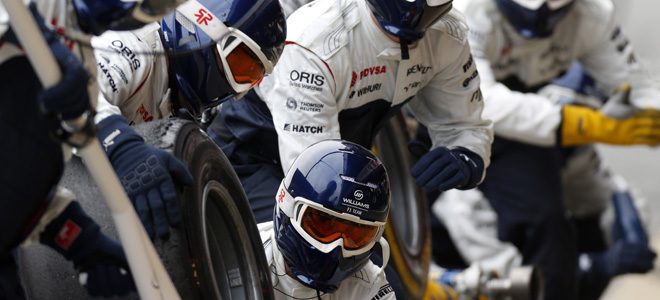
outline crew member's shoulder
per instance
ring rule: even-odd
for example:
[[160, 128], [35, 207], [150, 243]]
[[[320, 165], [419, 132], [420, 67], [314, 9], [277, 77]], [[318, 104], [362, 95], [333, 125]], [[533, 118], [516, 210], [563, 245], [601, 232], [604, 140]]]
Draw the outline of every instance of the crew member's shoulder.
[[494, 1], [490, 0], [466, 0], [454, 2], [454, 10], [458, 10], [464, 17], [465, 22], [469, 28], [470, 33], [474, 32], [478, 32], [482, 34], [487, 34], [492, 32], [496, 28], [498, 23], [502, 21], [502, 15]]
[[615, 6], [611, 0], [578, 0], [575, 5], [577, 6], [575, 8], [578, 13], [582, 21], [596, 24], [609, 23], [614, 18]]
[[345, 280], [347, 282], [352, 283], [348, 285], [354, 286], [356, 289], [365, 288], [371, 289], [378, 286], [383, 285], [387, 283], [385, 276], [385, 272], [381, 268], [372, 262], [370, 260], [364, 267]]
[[440, 18], [436, 23], [431, 26], [429, 31], [425, 34], [436, 35], [441, 32], [451, 37], [455, 40], [462, 44], [466, 42], [467, 40], [468, 27], [464, 15], [456, 9], [452, 8], [449, 12]]
[[338, 290], [342, 295], [352, 299], [378, 299], [385, 298], [389, 295], [394, 294], [394, 290], [388, 282], [385, 276], [385, 272], [380, 267], [369, 261], [364, 267], [350, 277], [344, 280]]
[[307, 49], [313, 52], [323, 60], [327, 60], [348, 44], [349, 32], [359, 23], [358, 8], [356, 1], [352, 0], [316, 0], [296, 10], [287, 20], [287, 43], [294, 43]]

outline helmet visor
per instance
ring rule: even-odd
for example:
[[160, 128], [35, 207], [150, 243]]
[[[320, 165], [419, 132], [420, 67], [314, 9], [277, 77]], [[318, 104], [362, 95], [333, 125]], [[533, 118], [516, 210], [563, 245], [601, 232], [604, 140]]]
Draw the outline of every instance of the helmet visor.
[[265, 68], [254, 53], [245, 44], [241, 44], [233, 50], [227, 57], [227, 62], [235, 81], [240, 84], [249, 84], [252, 86], [262, 78], [265, 74]]
[[229, 27], [230, 32], [219, 42], [216, 45], [218, 56], [220, 60], [221, 68], [224, 72], [228, 81], [236, 93], [243, 93], [247, 91], [266, 75], [272, 71], [272, 64], [254, 41], [240, 31]]
[[374, 225], [361, 224], [330, 215], [312, 207], [307, 207], [302, 217], [301, 222], [302, 228], [315, 239], [323, 243], [330, 243], [340, 238], [343, 238], [345, 248], [349, 250], [357, 250], [371, 243], [379, 232], [379, 227]]

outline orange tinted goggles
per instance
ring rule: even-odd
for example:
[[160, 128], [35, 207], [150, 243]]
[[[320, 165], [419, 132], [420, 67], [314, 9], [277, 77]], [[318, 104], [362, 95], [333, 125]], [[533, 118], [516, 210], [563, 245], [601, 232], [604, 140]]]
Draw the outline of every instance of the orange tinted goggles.
[[362, 224], [339, 218], [328, 214], [311, 207], [307, 207], [301, 219], [301, 227], [314, 238], [323, 243], [329, 243], [343, 237], [344, 247], [349, 250], [355, 250], [363, 247], [369, 244], [375, 237], [379, 230], [378, 226]]
[[266, 71], [264, 66], [260, 60], [248, 46], [242, 43], [232, 50], [227, 57], [226, 60], [235, 81], [240, 84], [248, 84], [252, 87], [264, 76]]

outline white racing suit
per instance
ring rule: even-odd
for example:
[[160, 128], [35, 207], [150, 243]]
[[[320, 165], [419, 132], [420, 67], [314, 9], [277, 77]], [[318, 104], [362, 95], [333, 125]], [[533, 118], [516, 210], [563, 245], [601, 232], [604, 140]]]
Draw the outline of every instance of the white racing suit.
[[[475, 62], [482, 80], [482, 88], [485, 99], [484, 118], [493, 120], [496, 137], [493, 146], [492, 162], [480, 191], [452, 191], [447, 193], [436, 206], [456, 243], [467, 260], [478, 260], [493, 255], [489, 260], [493, 268], [505, 272], [522, 260], [511, 244], [516, 246], [522, 255], [524, 263], [539, 263], [545, 272], [547, 299], [566, 299], [575, 293], [575, 270], [577, 266], [577, 252], [572, 231], [565, 215], [568, 210], [574, 217], [597, 216], [609, 206], [612, 198], [611, 191], [621, 189], [624, 184], [603, 167], [593, 146], [587, 146], [565, 149], [558, 147], [557, 134], [561, 121], [561, 104], [536, 92], [552, 80], [560, 76], [577, 60], [603, 89], [610, 93], [625, 83], [632, 86], [631, 102], [638, 107], [660, 108], [660, 91], [639, 63], [628, 41], [614, 21], [614, 7], [610, 0], [577, 0], [571, 10], [556, 27], [551, 37], [544, 39], [524, 40], [514, 29], [492, 0], [470, 0], [455, 3], [456, 7], [465, 13], [470, 30], [469, 37]], [[486, 197], [497, 213], [497, 237], [512, 244], [498, 243], [494, 227], [484, 231], [476, 222], [466, 217], [472, 213], [485, 214], [488, 220], [495, 217], [481, 209], [472, 211], [468, 203], [478, 203]], [[447, 211], [461, 211], [463, 225]], [[453, 202], [446, 199], [461, 199]]]
[[370, 261], [360, 270], [351, 276], [342, 281], [337, 290], [332, 293], [328, 293], [320, 292], [317, 298], [317, 291], [304, 285], [292, 277], [287, 274], [284, 259], [276, 244], [274, 234], [273, 221], [258, 224], [258, 226], [269, 266], [271, 271], [271, 278], [275, 294], [275, 299], [335, 299], [339, 300], [350, 299], [380, 300], [387, 299], [395, 299], [394, 291], [386, 279], [385, 274], [380, 268]]
[[295, 10], [304, 5], [314, 0], [280, 0], [279, 2], [282, 8], [283, 14], [284, 12], [285, 17], [287, 17], [292, 14]]
[[[464, 147], [477, 154], [488, 166], [492, 131], [490, 122], [481, 118], [483, 104], [479, 84], [479, 77], [470, 54], [465, 25], [459, 12], [451, 11], [428, 30], [422, 39], [409, 49], [410, 59], [402, 60], [400, 45], [389, 39], [374, 21], [364, 0], [344, 0], [340, 1], [316, 0], [296, 10], [287, 20], [287, 43], [279, 60], [272, 73], [242, 99], [224, 103], [219, 114], [207, 130], [230, 160], [244, 188], [257, 222], [272, 221], [275, 194], [285, 172], [300, 153], [311, 144], [326, 139], [345, 139], [370, 148], [373, 138], [386, 121], [406, 103], [418, 120], [429, 128], [434, 147]], [[387, 275], [395, 290], [400, 290], [393, 270], [388, 267]]]
[[[465, 26], [460, 15], [454, 10], [437, 22], [415, 46], [410, 48], [410, 59], [402, 61], [399, 45], [386, 37], [371, 18], [367, 5], [363, 0], [352, 1], [315, 1], [299, 9], [288, 18], [287, 42], [282, 55], [272, 74], [265, 78], [255, 90], [239, 101], [231, 101], [223, 105], [221, 114], [209, 128], [209, 133], [223, 149], [233, 163], [250, 199], [257, 221], [266, 221], [272, 217], [273, 197], [285, 170], [307, 146], [324, 139], [343, 138], [370, 147], [373, 137], [386, 120], [407, 103], [416, 118], [430, 129], [434, 147], [464, 147], [480, 155], [488, 166], [492, 134], [489, 122], [481, 118], [482, 103], [479, 88], [479, 78], [469, 52]], [[263, 176], [268, 173], [274, 176], [249, 180], [253, 176]]]
[[113, 114], [120, 114], [124, 116], [129, 124], [133, 125], [171, 116], [170, 90], [168, 86], [168, 75], [165, 52], [158, 31], [160, 27], [153, 23], [137, 30], [124, 32], [117, 32], [109, 31], [98, 37], [92, 38], [92, 44], [95, 50], [97, 81], [99, 85], [96, 123]]

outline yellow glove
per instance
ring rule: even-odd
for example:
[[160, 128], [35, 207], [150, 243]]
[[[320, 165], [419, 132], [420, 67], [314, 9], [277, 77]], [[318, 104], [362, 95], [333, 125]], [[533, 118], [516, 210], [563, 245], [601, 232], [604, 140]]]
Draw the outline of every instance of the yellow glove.
[[570, 105], [564, 105], [562, 112], [563, 120], [561, 126], [561, 142], [562, 146], [572, 146], [598, 142], [619, 145], [629, 145], [642, 144], [655, 146], [660, 143], [660, 111], [653, 109], [645, 109], [637, 111], [634, 115], [626, 119], [617, 119], [608, 117], [604, 115], [599, 111], [586, 107]]

